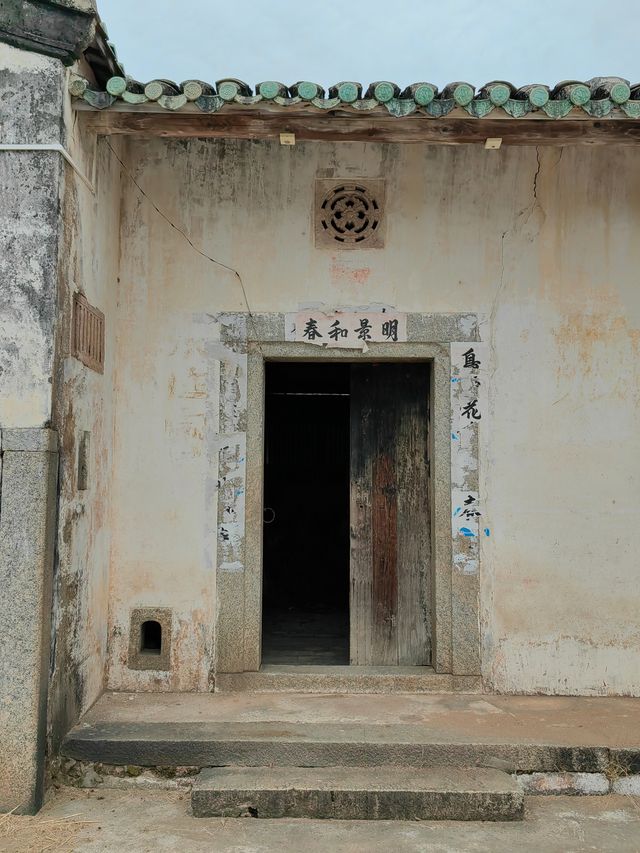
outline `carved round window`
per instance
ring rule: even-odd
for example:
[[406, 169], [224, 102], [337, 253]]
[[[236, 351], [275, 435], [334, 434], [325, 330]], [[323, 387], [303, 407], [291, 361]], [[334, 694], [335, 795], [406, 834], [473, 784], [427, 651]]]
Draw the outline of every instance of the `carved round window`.
[[355, 183], [342, 183], [328, 190], [320, 205], [320, 224], [329, 238], [346, 245], [355, 245], [367, 242], [374, 236], [380, 225], [380, 207], [378, 201], [364, 185]]

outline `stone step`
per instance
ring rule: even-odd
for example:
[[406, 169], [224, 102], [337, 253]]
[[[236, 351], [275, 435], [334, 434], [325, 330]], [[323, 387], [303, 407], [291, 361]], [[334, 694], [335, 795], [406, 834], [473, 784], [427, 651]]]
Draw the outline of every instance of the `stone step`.
[[105, 693], [68, 734], [62, 746], [62, 755], [80, 762], [152, 767], [287, 766], [298, 767], [363, 766], [460, 767], [475, 766], [521, 773], [552, 772], [606, 773], [622, 767], [626, 773], [640, 773], [640, 701], [626, 698], [510, 697], [450, 694], [436, 695], [361, 695], [263, 694]]
[[338, 765], [349, 767], [369, 766], [454, 767], [478, 766], [525, 773], [557, 771], [602, 772], [616, 757], [608, 747], [510, 741], [496, 733], [491, 737], [451, 735], [435, 725], [338, 723], [333, 722], [307, 723], [287, 721], [233, 722], [141, 722], [100, 720], [92, 723], [83, 722], [68, 733], [61, 747], [62, 754], [77, 761], [115, 765], [220, 767], [225, 766], [324, 767]]
[[509, 821], [523, 819], [524, 795], [518, 783], [505, 773], [494, 769], [444, 767], [419, 769], [411, 767], [378, 768], [341, 766], [320, 768], [229, 767], [203, 770], [197, 778], [190, 795], [194, 817], [237, 817], [372, 820], [440, 820]]

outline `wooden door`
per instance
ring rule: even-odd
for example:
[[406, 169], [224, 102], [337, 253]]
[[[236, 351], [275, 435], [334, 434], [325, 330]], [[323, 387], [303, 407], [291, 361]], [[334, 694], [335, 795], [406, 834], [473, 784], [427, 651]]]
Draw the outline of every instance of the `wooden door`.
[[350, 657], [352, 665], [428, 665], [430, 661], [430, 516], [428, 502], [428, 426], [429, 372], [426, 363], [352, 364], [351, 375], [351, 468]]

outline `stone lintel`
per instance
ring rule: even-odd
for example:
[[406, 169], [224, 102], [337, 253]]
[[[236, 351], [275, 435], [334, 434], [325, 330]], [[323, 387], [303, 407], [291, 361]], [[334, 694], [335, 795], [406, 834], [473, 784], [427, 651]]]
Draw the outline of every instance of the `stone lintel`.
[[[408, 312], [406, 316], [407, 322], [407, 343], [429, 343], [472, 342], [480, 341], [479, 318], [476, 313], [424, 313]], [[278, 342], [287, 340], [287, 314], [274, 313], [253, 313], [250, 317], [242, 313], [235, 314], [227, 313], [223, 318], [221, 337], [225, 343], [246, 343], [246, 341]], [[350, 313], [357, 309], [351, 307], [317, 306], [310, 310], [344, 311]], [[358, 306], [359, 311], [379, 311], [381, 306]]]

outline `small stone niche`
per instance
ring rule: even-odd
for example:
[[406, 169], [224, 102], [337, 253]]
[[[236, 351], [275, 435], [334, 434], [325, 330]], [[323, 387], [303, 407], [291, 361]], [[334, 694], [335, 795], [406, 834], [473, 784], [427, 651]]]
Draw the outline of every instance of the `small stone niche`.
[[170, 608], [138, 608], [131, 611], [128, 662], [128, 668], [136, 670], [151, 670], [166, 671], [170, 670], [171, 633], [172, 625], [172, 612]]

